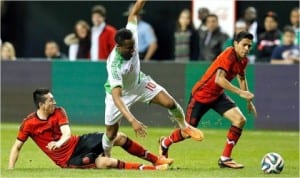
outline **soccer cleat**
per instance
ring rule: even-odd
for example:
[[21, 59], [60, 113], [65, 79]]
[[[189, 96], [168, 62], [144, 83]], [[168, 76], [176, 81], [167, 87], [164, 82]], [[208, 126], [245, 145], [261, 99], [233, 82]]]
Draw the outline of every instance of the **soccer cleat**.
[[164, 148], [162, 145], [162, 141], [167, 137], [161, 136], [159, 139], [159, 155], [161, 156], [165, 156], [163, 157], [168, 158], [168, 148]]
[[220, 168], [225, 168], [225, 167], [229, 168], [238, 169], [244, 168], [245, 167], [241, 164], [237, 163], [230, 158], [228, 159], [224, 161], [223, 161], [220, 159], [218, 160], [218, 164]]
[[200, 141], [202, 141], [204, 139], [204, 135], [202, 131], [192, 126], [188, 125], [187, 124], [186, 128], [182, 129], [183, 132], [188, 135], [195, 140]]
[[161, 171], [165, 170], [168, 170], [169, 168], [169, 164], [164, 164], [160, 165], [157, 165], [155, 166], [156, 170], [163, 170]]
[[158, 156], [158, 160], [153, 164], [157, 166], [158, 165], [162, 165], [166, 164], [171, 165], [174, 161], [174, 159], [163, 157], [165, 156]]

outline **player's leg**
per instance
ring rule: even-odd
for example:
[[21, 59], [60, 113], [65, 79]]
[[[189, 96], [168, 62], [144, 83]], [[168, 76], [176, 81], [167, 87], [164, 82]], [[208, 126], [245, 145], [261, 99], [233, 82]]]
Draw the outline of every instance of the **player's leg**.
[[[202, 117], [210, 108], [209, 106], [198, 102], [191, 96], [187, 107], [186, 116], [186, 122], [191, 125], [195, 127], [197, 127]], [[168, 150], [170, 146], [174, 143], [176, 143], [182, 141], [187, 138], [189, 138], [189, 135], [187, 134], [182, 130], [178, 128], [173, 131], [170, 136], [166, 137], [161, 137], [159, 141], [160, 146], [159, 147], [159, 151], [160, 155], [164, 155], [164, 156], [168, 157]], [[203, 132], [201, 137], [204, 138]]]
[[221, 95], [213, 108], [215, 110], [220, 114], [229, 120], [232, 124], [227, 134], [227, 137], [224, 149], [221, 157], [220, 158], [218, 163], [220, 167], [239, 168], [243, 168], [243, 164], [239, 164], [232, 160], [231, 155], [233, 148], [237, 143], [242, 133], [242, 130], [246, 122], [246, 119], [240, 110], [230, 98], [224, 94], [222, 96]]
[[104, 155], [108, 157], [112, 156], [111, 155], [111, 150], [114, 143], [114, 139], [116, 138], [118, 132], [119, 126], [119, 122], [116, 123], [112, 125], [105, 125], [106, 127], [106, 131], [102, 138], [102, 146], [104, 151]]
[[166, 170], [168, 169], [168, 165], [167, 164], [155, 166], [151, 165], [146, 165], [139, 163], [131, 162], [127, 162], [123, 161], [113, 158], [103, 157], [99, 156], [96, 160], [96, 167], [100, 169], [116, 168], [119, 169], [127, 169], [144, 170]]
[[185, 128], [186, 125], [184, 120], [185, 116], [182, 107], [164, 90], [162, 90], [158, 93], [157, 93], [151, 101], [151, 103], [154, 103], [159, 105], [168, 109], [168, 111], [171, 116], [171, 118], [175, 120], [178, 124], [180, 128]]
[[182, 133], [185, 135], [189, 136], [198, 141], [202, 141], [204, 139], [202, 131], [192, 126], [184, 121], [185, 116], [183, 110], [179, 104], [164, 90], [163, 90], [157, 94], [153, 99], [152, 102], [160, 105], [166, 108], [168, 108], [169, 113], [171, 116], [171, 118], [173, 118], [177, 121]]
[[95, 161], [98, 156], [103, 153], [102, 145], [102, 141], [103, 133], [88, 133], [90, 134], [85, 134], [80, 136], [77, 144], [69, 160], [68, 161], [68, 167], [73, 168], [96, 168]]
[[141, 95], [142, 96], [140, 100], [144, 102], [149, 103], [149, 102], [157, 104], [168, 109], [172, 119], [176, 120], [180, 128], [182, 128], [185, 132], [185, 133], [189, 135], [193, 138], [200, 141], [204, 138], [202, 138], [203, 134], [202, 131], [193, 127], [185, 122], [185, 116], [182, 108], [170, 94], [161, 86], [154, 81], [151, 77], [148, 76], [143, 79], [139, 88], [138, 91]]
[[136, 142], [131, 139], [124, 134], [119, 132], [115, 140], [114, 145], [115, 146], [120, 146], [126, 151], [131, 154], [140, 158], [148, 161], [154, 164], [155, 165], [159, 165], [166, 164], [170, 165], [172, 164], [174, 160], [173, 159], [169, 159], [162, 157], [157, 156], [144, 148], [143, 146]]
[[102, 146], [104, 151], [104, 155], [108, 157], [112, 156], [111, 155], [111, 150], [113, 146], [114, 140], [117, 135], [119, 127], [119, 123], [122, 116], [121, 113], [115, 105], [113, 101], [112, 97], [110, 94], [106, 94], [105, 103], [106, 107], [105, 108], [105, 121], [106, 131], [102, 138]]

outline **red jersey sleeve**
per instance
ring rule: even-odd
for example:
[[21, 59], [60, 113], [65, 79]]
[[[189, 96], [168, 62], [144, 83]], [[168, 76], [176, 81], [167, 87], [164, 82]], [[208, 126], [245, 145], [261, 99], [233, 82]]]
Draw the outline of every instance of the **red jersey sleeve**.
[[17, 139], [23, 142], [25, 142], [28, 138], [29, 137], [31, 132], [30, 131], [30, 127], [27, 121], [28, 120], [24, 120], [19, 128], [19, 133], [18, 131]]
[[60, 107], [58, 111], [59, 111], [58, 114], [58, 120], [59, 126], [60, 126], [64, 125], [69, 124], [69, 120], [66, 112], [64, 108]]

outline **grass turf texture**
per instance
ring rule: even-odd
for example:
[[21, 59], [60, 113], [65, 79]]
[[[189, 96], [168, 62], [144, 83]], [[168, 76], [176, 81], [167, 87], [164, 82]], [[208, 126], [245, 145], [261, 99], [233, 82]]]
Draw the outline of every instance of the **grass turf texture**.
[[[245, 165], [245, 169], [235, 170], [224, 168], [218, 168], [217, 161], [223, 149], [227, 130], [221, 130], [203, 129], [205, 136], [205, 140], [201, 142], [190, 140], [186, 140], [180, 143], [173, 144], [168, 155], [176, 160], [169, 171], [147, 171], [109, 170], [96, 170], [62, 169], [57, 166], [29, 139], [23, 147], [15, 170], [7, 170], [8, 161], [10, 149], [15, 140], [19, 124], [9, 124], [1, 123], [1, 177], [86, 177], [90, 178], [95, 177], [156, 177], [299, 177], [299, 132], [271, 131], [255, 131], [245, 130], [242, 136], [234, 150], [232, 155], [235, 160]], [[149, 128], [147, 138], [136, 138], [131, 128], [123, 126], [119, 129], [135, 140], [136, 140], [154, 153], [158, 153], [158, 138], [162, 135], [167, 135], [171, 132], [172, 128]], [[282, 174], [264, 174], [261, 170], [260, 162], [263, 156], [268, 152], [276, 152], [282, 155], [285, 162], [284, 168]], [[97, 131], [104, 131], [104, 127], [98, 126], [85, 126], [71, 125], [72, 134], [80, 134]], [[115, 158], [123, 160], [140, 162], [149, 164], [147, 162], [127, 154], [121, 148], [115, 147], [112, 154]]]

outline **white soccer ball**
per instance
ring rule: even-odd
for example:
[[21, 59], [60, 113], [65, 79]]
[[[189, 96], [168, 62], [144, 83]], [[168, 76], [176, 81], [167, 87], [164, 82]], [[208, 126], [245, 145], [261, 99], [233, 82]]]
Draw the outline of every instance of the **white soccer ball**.
[[264, 172], [265, 173], [269, 173], [267, 174], [273, 173], [280, 174], [284, 167], [284, 161], [282, 157], [282, 156], [277, 153], [273, 152], [272, 152], [265, 154], [261, 162], [261, 167]]

